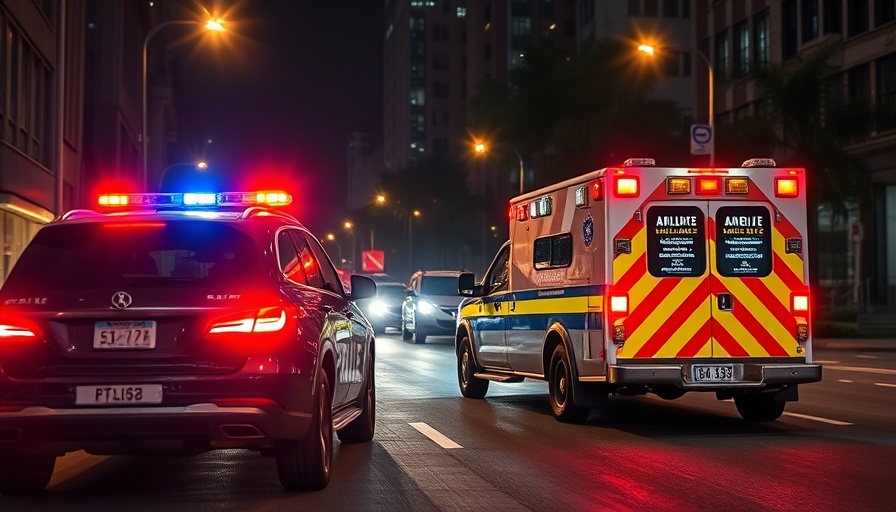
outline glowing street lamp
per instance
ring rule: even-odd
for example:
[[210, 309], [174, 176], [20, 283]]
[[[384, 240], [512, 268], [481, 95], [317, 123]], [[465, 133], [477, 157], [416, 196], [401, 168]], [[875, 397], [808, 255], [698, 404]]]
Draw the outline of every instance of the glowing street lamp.
[[204, 22], [197, 20], [174, 20], [161, 23], [154, 26], [146, 35], [143, 43], [142, 54], [142, 121], [141, 136], [143, 165], [142, 172], [142, 178], [143, 192], [147, 191], [148, 179], [148, 120], [147, 97], [147, 76], [148, 46], [151, 39], [160, 31], [164, 28], [175, 25], [198, 25], [203, 26], [205, 30], [215, 32], [222, 32], [225, 30], [222, 19], [210, 19]]
[[355, 270], [355, 257], [357, 250], [356, 243], [356, 239], [354, 229], [354, 224], [350, 221], [345, 221], [343, 225], [346, 231], [350, 233], [352, 240], [351, 265], [351, 269], [353, 273]]
[[[524, 179], [525, 177], [523, 160], [519, 152], [515, 149], [505, 144], [498, 144], [496, 145], [510, 150], [517, 156], [519, 163], [519, 194], [522, 195], [524, 191]], [[481, 154], [486, 154], [489, 152], [489, 148], [487, 144], [483, 142], [476, 142], [474, 145], [474, 152]]]
[[196, 169], [200, 171], [205, 171], [208, 167], [208, 163], [204, 161], [200, 161], [196, 162], [183, 162], [171, 164], [166, 167], [162, 172], [160, 176], [158, 185], [159, 191], [162, 191], [165, 178], [169, 170], [176, 167], [187, 166], [192, 166]]
[[343, 263], [341, 250], [341, 246], [336, 239], [335, 235], [332, 233], [328, 233], [324, 236], [326, 240], [332, 242], [336, 245], [337, 249], [337, 253], [339, 262], [339, 268], [342, 268], [342, 263]]
[[[700, 51], [695, 48], [675, 46], [662, 46], [658, 47], [646, 44], [640, 44], [637, 50], [654, 57], [657, 50], [687, 51], [695, 54], [702, 58], [707, 67], [708, 73], [708, 123], [711, 132], [715, 138], [713, 127], [714, 113], [714, 77], [713, 68], [708, 58]], [[710, 151], [710, 167], [714, 167], [714, 147]]]

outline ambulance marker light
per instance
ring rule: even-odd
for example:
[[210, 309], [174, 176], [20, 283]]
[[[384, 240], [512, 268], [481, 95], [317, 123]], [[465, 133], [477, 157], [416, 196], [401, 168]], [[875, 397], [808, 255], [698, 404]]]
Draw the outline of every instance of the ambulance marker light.
[[623, 164], [624, 167], [656, 166], [655, 159], [651, 158], [630, 158], [625, 160]]
[[749, 194], [749, 180], [745, 178], [730, 178], [725, 180], [725, 194]]
[[689, 194], [691, 190], [691, 183], [690, 179], [686, 178], [667, 178], [667, 195], [685, 194]]
[[794, 294], [792, 297], [792, 306], [793, 312], [806, 313], [809, 309], [809, 299], [808, 295], [802, 294]]
[[639, 184], [638, 177], [634, 176], [627, 177], [616, 177], [616, 197], [639, 197]]
[[598, 201], [603, 199], [603, 188], [600, 180], [597, 180], [592, 183], [591, 188], [591, 197], [593, 201]]
[[797, 197], [799, 193], [797, 179], [793, 178], [775, 178], [775, 195], [778, 197]]
[[613, 338], [614, 343], [620, 344], [624, 344], [625, 340], [625, 326], [621, 324], [616, 324], [618, 325], [614, 325]]
[[[808, 325], [804, 323], [797, 324], [797, 341], [801, 343], [805, 343], [808, 339]], [[801, 347], [797, 347], [797, 353], [801, 352]]]
[[697, 177], [697, 184], [696, 195], [717, 195], [721, 193], [721, 182], [720, 178], [710, 177]]
[[771, 158], [753, 158], [743, 162], [741, 166], [743, 168], [766, 167], [776, 167], [776, 161]]

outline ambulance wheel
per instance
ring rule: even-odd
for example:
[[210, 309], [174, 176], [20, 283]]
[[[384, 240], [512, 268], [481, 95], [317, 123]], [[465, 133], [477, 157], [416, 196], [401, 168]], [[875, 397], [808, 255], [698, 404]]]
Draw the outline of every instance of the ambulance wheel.
[[549, 391], [549, 398], [553, 414], [558, 421], [569, 423], [580, 423], [586, 420], [590, 414], [590, 408], [580, 406], [575, 404], [572, 392], [572, 368], [566, 347], [561, 343], [555, 349], [551, 358], [548, 375]]
[[776, 400], [774, 394], [753, 394], [749, 395], [740, 395], [734, 396], [735, 405], [739, 413], [745, 421], [772, 421], [778, 419], [782, 414], [785, 408], [786, 402], [782, 400]]
[[457, 371], [459, 387], [462, 395], [467, 398], [481, 399], [486, 395], [489, 385], [489, 381], [475, 377], [475, 362], [473, 356], [473, 349], [469, 338], [465, 337], [462, 342], [460, 350], [457, 357]]

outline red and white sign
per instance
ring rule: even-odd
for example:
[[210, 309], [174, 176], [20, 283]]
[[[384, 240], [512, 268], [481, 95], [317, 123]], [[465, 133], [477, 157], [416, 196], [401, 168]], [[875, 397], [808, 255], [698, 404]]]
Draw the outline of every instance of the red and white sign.
[[384, 252], [380, 250], [368, 250], [362, 252], [362, 270], [366, 272], [384, 272]]

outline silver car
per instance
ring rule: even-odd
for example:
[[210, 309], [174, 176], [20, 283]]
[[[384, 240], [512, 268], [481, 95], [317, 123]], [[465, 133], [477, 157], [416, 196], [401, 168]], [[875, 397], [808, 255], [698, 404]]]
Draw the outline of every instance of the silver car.
[[436, 270], [427, 271], [421, 270], [414, 273], [409, 280], [407, 295], [402, 305], [402, 319], [401, 324], [402, 340], [413, 340], [417, 343], [424, 343], [428, 335], [453, 335], [455, 331], [458, 306], [463, 298], [458, 295], [458, 277], [462, 271]]

